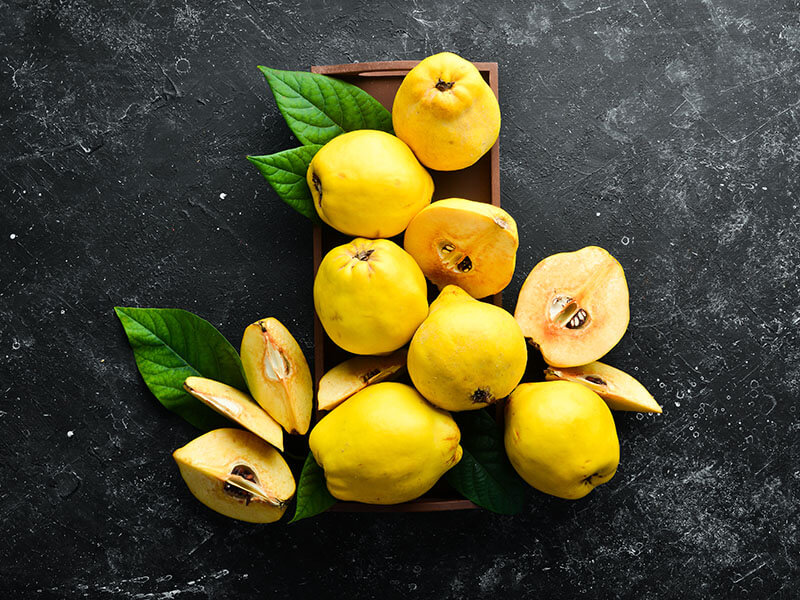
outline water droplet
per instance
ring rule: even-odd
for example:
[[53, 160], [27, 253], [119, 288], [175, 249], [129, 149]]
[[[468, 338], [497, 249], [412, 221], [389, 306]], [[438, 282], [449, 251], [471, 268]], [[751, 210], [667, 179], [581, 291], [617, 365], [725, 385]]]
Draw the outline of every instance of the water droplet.
[[17, 350], [20, 349], [21, 345], [20, 341], [16, 338], [13, 338], [12, 344], [12, 348], [13, 350]]
[[626, 246], [630, 244], [631, 240], [628, 236], [623, 236], [621, 239], [621, 243]]

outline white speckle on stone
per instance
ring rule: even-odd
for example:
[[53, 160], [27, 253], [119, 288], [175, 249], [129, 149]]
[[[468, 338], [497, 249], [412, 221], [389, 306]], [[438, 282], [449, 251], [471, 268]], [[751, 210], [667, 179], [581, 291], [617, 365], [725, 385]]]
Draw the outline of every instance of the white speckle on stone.
[[74, 436], [74, 431], [70, 430], [66, 434], [68, 438], [70, 438]]
[[631, 239], [627, 236], [623, 236], [621, 239], [621, 243], [626, 246], [630, 244], [631, 243]]
[[17, 235], [12, 233], [11, 235], [10, 233], [10, 239], [12, 240], [16, 239]]
[[596, 216], [599, 217], [601, 216], [601, 213], [600, 212], [596, 212]]
[[61, 315], [64, 315], [66, 311], [64, 310], [66, 309], [61, 309], [60, 312]]
[[680, 407], [681, 405], [681, 403], [676, 401], [675, 403], [674, 403], [676, 407]]
[[764, 191], [766, 191], [769, 189], [765, 186], [763, 186], [760, 188]]
[[227, 197], [227, 194], [223, 192], [224, 193], [220, 193], [219, 196], [220, 199], [223, 200]]

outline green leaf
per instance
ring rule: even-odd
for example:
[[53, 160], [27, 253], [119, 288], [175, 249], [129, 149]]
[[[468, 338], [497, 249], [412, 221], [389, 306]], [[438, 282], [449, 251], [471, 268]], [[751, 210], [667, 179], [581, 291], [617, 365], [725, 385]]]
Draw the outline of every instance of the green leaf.
[[306, 175], [311, 159], [322, 146], [318, 145], [308, 145], [264, 156], [248, 156], [247, 159], [257, 167], [283, 201], [301, 214], [315, 222], [319, 222], [319, 218], [315, 209], [312, 196], [307, 184]]
[[295, 513], [290, 523], [314, 516], [324, 512], [334, 505], [337, 501], [330, 493], [327, 488], [323, 470], [314, 459], [313, 454], [309, 452], [302, 470], [297, 489]]
[[464, 452], [461, 461], [446, 473], [445, 478], [448, 483], [464, 496], [476, 504], [491, 511], [502, 514], [515, 514], [523, 510], [526, 487], [509, 462], [505, 452], [502, 429], [485, 410], [459, 412], [453, 415], [461, 431], [461, 444]]
[[190, 376], [201, 376], [220, 381], [243, 391], [247, 390], [238, 353], [222, 335], [207, 321], [189, 312], [178, 309], [115, 307], [115, 311], [124, 328], [133, 351], [137, 366], [147, 386], [160, 402], [169, 410], [176, 413], [199, 429], [208, 430], [230, 424], [226, 419], [183, 390], [183, 381]]
[[356, 86], [327, 76], [300, 71], [285, 71], [259, 66], [269, 84], [279, 108], [291, 130], [303, 145], [315, 144], [323, 145], [338, 135], [347, 132], [362, 129], [374, 129], [393, 133], [391, 115], [377, 100]]

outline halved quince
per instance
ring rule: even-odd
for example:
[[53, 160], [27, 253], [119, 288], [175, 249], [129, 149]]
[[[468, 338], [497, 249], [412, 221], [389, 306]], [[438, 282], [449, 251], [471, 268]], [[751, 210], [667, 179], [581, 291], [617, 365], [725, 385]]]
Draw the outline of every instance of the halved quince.
[[289, 331], [276, 318], [268, 318], [257, 321], [246, 328], [243, 336], [240, 353], [245, 377], [250, 391], [257, 402], [289, 433], [305, 434], [309, 427], [313, 403], [313, 386], [309, 367], [300, 347]]
[[235, 519], [255, 523], [267, 523], [279, 520], [284, 513], [288, 502], [295, 493], [295, 482], [290, 469], [278, 451], [251, 432], [237, 429], [222, 428], [206, 433], [174, 452], [173, 456], [190, 491], [198, 500], [216, 512]]
[[323, 411], [331, 410], [353, 395], [369, 385], [394, 378], [400, 375], [406, 366], [407, 350], [403, 348], [387, 356], [365, 356], [355, 357], [345, 361], [334, 367], [322, 376], [319, 382], [318, 397], [318, 409]]
[[283, 450], [283, 431], [278, 423], [256, 403], [251, 397], [237, 389], [220, 382], [201, 377], [188, 377], [184, 382], [183, 388], [191, 394], [219, 413], [251, 431], [280, 450]]
[[556, 367], [570, 367], [588, 364], [602, 357], [617, 344], [624, 334], [629, 322], [629, 293], [623, 268], [615, 258], [602, 248], [590, 246], [577, 251], [556, 254], [546, 258], [536, 265], [527, 278], [521, 289], [515, 313], [515, 317], [529, 343], [539, 348], [546, 363]]
[[602, 398], [612, 410], [645, 412], [650, 413], [661, 413], [662, 409], [655, 399], [639, 381], [627, 373], [621, 370], [600, 362], [593, 362], [583, 366], [568, 368], [548, 367], [545, 371], [545, 380], [564, 380], [579, 383], [588, 387]]
[[417, 262], [426, 276], [441, 289], [447, 285], [457, 285], [476, 298], [482, 298], [499, 292], [507, 286], [513, 276], [517, 250], [519, 243], [516, 223], [506, 211], [490, 204], [458, 198], [451, 198], [438, 201], [423, 209], [412, 219], [405, 233], [404, 248]]

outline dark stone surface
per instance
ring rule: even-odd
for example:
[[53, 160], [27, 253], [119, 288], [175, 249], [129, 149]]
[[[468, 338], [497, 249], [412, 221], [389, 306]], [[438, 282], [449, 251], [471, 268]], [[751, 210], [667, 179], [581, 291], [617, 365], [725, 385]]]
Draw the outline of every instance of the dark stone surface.
[[[2, 466], [0, 582], [4, 597], [169, 599], [348, 595], [352, 597], [485, 598], [501, 595], [555, 598], [792, 598], [800, 581], [800, 449], [798, 309], [800, 125], [800, 10], [795, 0], [682, 0], [408, 3], [320, 1], [302, 3], [195, 0], [0, 2], [0, 397], [0, 462]], [[666, 408], [662, 417], [616, 414], [623, 459], [616, 478], [583, 500], [569, 503], [531, 492], [526, 513], [510, 518], [477, 511], [443, 514], [331, 514], [294, 525], [255, 527], [218, 517], [190, 497], [169, 455], [197, 432], [161, 407], [142, 383], [112, 305], [175, 306], [198, 312], [236, 343], [246, 323], [273, 314], [293, 330], [310, 356], [312, 335], [310, 227], [283, 205], [243, 155], [281, 150], [294, 144], [255, 65], [302, 69], [312, 64], [419, 58], [442, 49], [500, 63], [502, 203], [518, 220], [521, 237], [518, 272], [507, 296], [510, 304], [529, 269], [547, 254], [597, 243], [609, 249], [625, 266], [633, 300], [630, 331], [607, 360], [639, 376]]]

